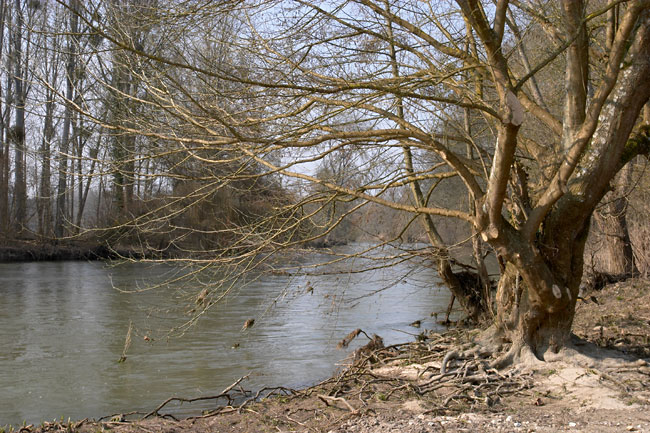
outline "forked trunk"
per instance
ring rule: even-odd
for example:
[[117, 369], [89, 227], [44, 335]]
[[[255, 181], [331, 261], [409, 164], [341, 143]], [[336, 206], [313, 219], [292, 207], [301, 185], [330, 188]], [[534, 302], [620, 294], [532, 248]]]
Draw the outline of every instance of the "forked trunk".
[[564, 294], [559, 285], [550, 282], [551, 287], [557, 287], [558, 301], [555, 306], [546, 306], [539, 302], [537, 291], [539, 284], [531, 283], [513, 264], [507, 263], [506, 270], [499, 282], [496, 299], [497, 307], [497, 324], [499, 335], [508, 341], [513, 343], [513, 350], [519, 350], [523, 347], [529, 348], [538, 359], [543, 359], [545, 352], [550, 349], [555, 352], [565, 345], [569, 338], [575, 311], [575, 304], [579, 287], [564, 287]]
[[497, 313], [496, 323], [498, 335], [513, 343], [510, 357], [517, 357], [523, 348], [529, 349], [539, 359], [544, 359], [544, 354], [549, 350], [556, 352], [566, 345], [570, 336], [583, 268], [583, 255], [589, 219], [575, 217], [571, 218], [566, 214], [560, 218], [561, 212], [554, 212], [547, 220], [543, 231], [536, 240], [534, 245], [519, 245], [518, 252], [511, 254], [499, 282], [496, 295]]

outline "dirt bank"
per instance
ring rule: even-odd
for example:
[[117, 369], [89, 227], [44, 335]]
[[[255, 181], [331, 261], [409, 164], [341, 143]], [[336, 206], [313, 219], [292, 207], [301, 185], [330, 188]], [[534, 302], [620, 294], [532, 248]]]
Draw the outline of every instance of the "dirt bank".
[[365, 433], [402, 432], [406, 433], [479, 431], [496, 432], [512, 431], [531, 432], [622, 432], [633, 431], [650, 432], [650, 368], [647, 357], [650, 352], [650, 281], [631, 280], [609, 286], [598, 292], [586, 294], [577, 307], [575, 352], [570, 359], [549, 360], [526, 368], [512, 368], [501, 371], [492, 370], [479, 350], [469, 356], [459, 354], [458, 347], [467, 351], [476, 332], [456, 330], [443, 334], [431, 334], [419, 342], [359, 352], [351, 367], [338, 376], [307, 390], [295, 391], [282, 388], [263, 390], [256, 394], [241, 393], [246, 381], [237, 384], [220, 395], [214, 411], [183, 420], [176, 420], [165, 414], [168, 406], [161, 407], [144, 420], [132, 422], [120, 414], [97, 422], [53, 423], [26, 427], [21, 431], [138, 432], [298, 432]]

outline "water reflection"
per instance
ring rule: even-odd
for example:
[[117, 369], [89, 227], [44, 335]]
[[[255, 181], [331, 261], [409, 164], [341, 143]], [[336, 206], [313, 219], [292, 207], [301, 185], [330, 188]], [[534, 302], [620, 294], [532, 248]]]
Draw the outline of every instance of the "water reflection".
[[[356, 327], [381, 335], [388, 344], [411, 339], [404, 332], [414, 332], [407, 324], [421, 318], [424, 327], [435, 327], [430, 312], [444, 310], [448, 301], [447, 292], [436, 287], [433, 269], [419, 268], [416, 273], [405, 263], [393, 269], [380, 269], [370, 273], [297, 277], [273, 275], [257, 280], [226, 299], [180, 339], [157, 338], [165, 330], [180, 323], [185, 307], [170, 302], [183, 296], [175, 287], [136, 294], [123, 293], [113, 288], [133, 289], [159, 281], [179, 269], [138, 264], [114, 267], [88, 262], [43, 262], [0, 265], [0, 425], [68, 417], [79, 419], [135, 410], [148, 411], [171, 395], [192, 397], [217, 394], [240, 376], [251, 373], [250, 379], [245, 383], [247, 389], [279, 385], [294, 387], [306, 386], [329, 376], [346, 353], [335, 349], [337, 341]], [[130, 320], [136, 325], [133, 340], [124, 363], [119, 362]], [[246, 318], [255, 318], [255, 326], [242, 332], [241, 328]], [[371, 296], [364, 296], [397, 280], [397, 285]], [[202, 408], [198, 405], [183, 409], [194, 413]], [[339, 266], [358, 267], [358, 262]]]

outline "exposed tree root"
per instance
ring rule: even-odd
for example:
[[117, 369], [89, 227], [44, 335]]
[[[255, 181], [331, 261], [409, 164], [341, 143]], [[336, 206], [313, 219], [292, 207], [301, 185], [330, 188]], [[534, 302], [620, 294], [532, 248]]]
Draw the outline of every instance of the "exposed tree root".
[[440, 374], [443, 375], [446, 373], [448, 363], [453, 359], [455, 359], [459, 357], [459, 352], [456, 350], [452, 350], [447, 353], [443, 359], [440, 370]]
[[[405, 392], [413, 392], [419, 396], [438, 401], [439, 410], [446, 412], [456, 407], [461, 408], [468, 404], [492, 406], [507, 394], [528, 388], [532, 385], [532, 379], [530, 375], [518, 373], [515, 369], [505, 372], [501, 372], [491, 367], [490, 361], [495, 352], [473, 342], [467, 331], [451, 331], [441, 335], [433, 334], [428, 341], [377, 349], [361, 359], [357, 358], [341, 376], [329, 394], [335, 396], [349, 395], [348, 401], [359, 400], [367, 405], [371, 396], [380, 395], [385, 399], [392, 398]], [[363, 386], [349, 386], [350, 380]], [[404, 367], [404, 360], [408, 360], [408, 364]]]
[[529, 346], [523, 342], [515, 342], [506, 353], [493, 360], [490, 364], [491, 368], [502, 369], [514, 365], [527, 368], [535, 368], [543, 365], [544, 361], [540, 360]]

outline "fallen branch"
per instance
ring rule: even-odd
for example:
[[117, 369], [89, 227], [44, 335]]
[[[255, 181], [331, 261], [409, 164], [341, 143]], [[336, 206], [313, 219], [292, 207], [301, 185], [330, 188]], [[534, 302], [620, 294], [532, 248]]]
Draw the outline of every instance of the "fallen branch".
[[192, 403], [192, 402], [208, 400], [216, 400], [222, 398], [227, 398], [230, 403], [232, 399], [229, 393], [233, 388], [249, 377], [250, 373], [244, 376], [243, 376], [226, 388], [218, 395], [197, 397], [193, 398], [171, 397], [166, 400], [160, 404], [157, 408], [150, 412], [145, 415], [142, 419], [146, 419], [152, 416], [160, 416], [159, 411], [169, 403], [174, 401]]
[[348, 403], [346, 399], [341, 397], [333, 397], [320, 394], [316, 396], [327, 405], [325, 406], [329, 406], [331, 405], [327, 402], [330, 401], [339, 401], [345, 404], [350, 411], [354, 414], [358, 413], [358, 410], [353, 407], [350, 403]]

